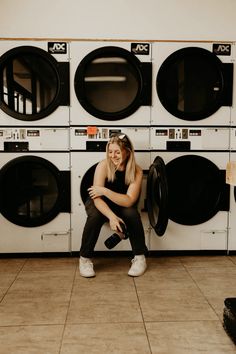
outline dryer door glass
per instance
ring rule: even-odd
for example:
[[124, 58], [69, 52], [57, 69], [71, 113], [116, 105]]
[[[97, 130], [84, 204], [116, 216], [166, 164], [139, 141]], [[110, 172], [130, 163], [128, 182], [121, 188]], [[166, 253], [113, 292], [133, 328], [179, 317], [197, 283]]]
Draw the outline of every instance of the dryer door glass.
[[142, 103], [141, 93], [142, 89], [143, 81], [140, 62], [134, 55], [124, 49], [116, 47], [104, 47], [92, 52], [82, 60], [77, 69], [74, 82], [76, 95], [82, 106], [91, 114], [96, 117], [107, 120], [112, 120], [125, 118], [135, 111]]
[[2, 168], [0, 178], [1, 208], [2, 214], [10, 221], [15, 224], [28, 227], [43, 225], [51, 220], [59, 213], [60, 195], [60, 174], [56, 167], [48, 161], [41, 158], [33, 157], [19, 157], [11, 161]]
[[58, 105], [57, 98], [59, 91], [59, 79], [57, 71], [57, 63], [55, 59], [46, 52], [38, 48], [30, 47], [19, 47], [6, 53], [0, 60], [0, 99], [1, 109], [5, 111], [7, 114], [24, 121], [31, 121], [39, 119], [46, 116], [54, 110]]
[[169, 218], [177, 223], [187, 225], [193, 225], [200, 224], [209, 220], [220, 210], [221, 199], [224, 191], [225, 179], [221, 172], [215, 164], [209, 160], [201, 156], [193, 155], [186, 155], [175, 158], [166, 165], [166, 171], [168, 183], [168, 188], [169, 192], [168, 196], [169, 204]]
[[203, 119], [211, 115], [219, 109], [222, 104], [222, 100], [224, 87], [223, 65], [216, 55], [205, 49], [194, 47], [188, 47], [175, 52], [166, 59], [161, 66], [157, 76], [157, 92], [160, 100], [166, 110], [176, 117], [186, 120], [191, 121]]
[[161, 157], [157, 156], [154, 161], [149, 170], [147, 182], [147, 204], [148, 214], [151, 225], [155, 231], [158, 236], [163, 236], [165, 232], [168, 222], [168, 189], [164, 162]]

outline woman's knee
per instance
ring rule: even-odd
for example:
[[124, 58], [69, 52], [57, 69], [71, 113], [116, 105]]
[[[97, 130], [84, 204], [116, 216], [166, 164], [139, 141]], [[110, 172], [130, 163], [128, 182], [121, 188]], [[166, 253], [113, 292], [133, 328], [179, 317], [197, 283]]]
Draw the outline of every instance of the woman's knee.
[[138, 208], [132, 207], [127, 207], [129, 208], [125, 208], [122, 210], [123, 218], [131, 220], [135, 220], [140, 219], [140, 215], [137, 209]]

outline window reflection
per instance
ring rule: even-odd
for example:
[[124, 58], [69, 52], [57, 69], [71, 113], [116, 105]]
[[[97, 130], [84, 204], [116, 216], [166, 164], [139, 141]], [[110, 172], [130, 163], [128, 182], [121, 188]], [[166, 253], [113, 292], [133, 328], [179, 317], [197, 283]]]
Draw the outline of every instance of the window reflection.
[[157, 92], [166, 109], [175, 115], [178, 113], [190, 115], [189, 119], [191, 119], [191, 115], [193, 115], [208, 111], [210, 107], [214, 107], [220, 96], [222, 91], [222, 74], [214, 58], [210, 55], [199, 53], [195, 49], [194, 53], [182, 51], [181, 55], [177, 55], [173, 54], [173, 59], [171, 56], [163, 64], [160, 70], [159, 78], [157, 81]]
[[112, 113], [121, 111], [129, 106], [135, 99], [138, 93], [139, 85], [138, 74], [135, 68], [125, 59], [121, 57], [102, 57], [92, 61], [87, 65], [84, 77], [84, 81], [85, 95], [88, 102], [96, 109], [105, 112]]
[[1, 81], [1, 100], [14, 112], [26, 115], [33, 115], [39, 113], [47, 108], [54, 100], [57, 92], [58, 83], [56, 74], [54, 69], [48, 61], [36, 54], [30, 53], [22, 54], [23, 53], [7, 59], [0, 69]]
[[7, 170], [4, 177], [3, 190], [5, 192], [4, 199], [4, 209], [12, 218], [19, 217], [26, 219], [34, 219], [43, 217], [51, 211], [55, 206], [58, 199], [58, 186], [56, 178], [50, 170], [42, 165], [34, 162], [25, 162], [13, 166]]

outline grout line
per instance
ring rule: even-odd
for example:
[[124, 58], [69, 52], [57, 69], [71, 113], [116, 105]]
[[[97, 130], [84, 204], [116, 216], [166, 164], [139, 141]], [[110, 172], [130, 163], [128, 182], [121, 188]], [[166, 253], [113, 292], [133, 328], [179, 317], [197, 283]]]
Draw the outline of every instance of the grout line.
[[198, 284], [198, 282], [194, 279], [189, 270], [188, 267], [186, 267], [183, 263], [183, 266], [190, 277], [200, 292], [203, 296], [205, 300], [206, 300], [208, 304], [216, 315], [218, 319], [218, 321], [222, 323], [222, 322], [221, 318], [220, 318], [218, 313], [216, 311], [213, 306], [205, 295], [203, 291]]
[[62, 333], [59, 349], [59, 350], [58, 354], [60, 354], [62, 349], [63, 339], [64, 339], [65, 329], [67, 322], [68, 315], [71, 302], [72, 296], [73, 291], [74, 287], [75, 280], [78, 268], [78, 262], [77, 262], [74, 272], [74, 276], [71, 286], [71, 291], [70, 298], [68, 302], [68, 306], [66, 315], [65, 319], [64, 326]]
[[0, 300], [0, 305], [4, 299], [9, 292], [10, 289], [14, 283], [17, 279], [19, 275], [22, 271], [24, 267], [28, 260], [29, 259], [25, 259], [25, 260], [21, 267], [16, 274], [13, 280], [9, 286], [7, 290], [4, 294]]
[[136, 287], [135, 279], [133, 279], [135, 289], [136, 293], [139, 306], [142, 318], [145, 331], [147, 339], [150, 352], [152, 354], [152, 351], [150, 342], [147, 329], [146, 327], [146, 323], [145, 322], [143, 313], [140, 301], [138, 294], [137, 285]]

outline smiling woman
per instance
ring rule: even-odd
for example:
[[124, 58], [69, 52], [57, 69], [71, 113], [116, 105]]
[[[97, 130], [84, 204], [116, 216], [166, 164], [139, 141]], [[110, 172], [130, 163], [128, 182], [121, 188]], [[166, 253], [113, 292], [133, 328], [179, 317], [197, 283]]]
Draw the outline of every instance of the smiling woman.
[[136, 164], [133, 146], [127, 135], [123, 134], [114, 134], [109, 140], [106, 147], [106, 159], [102, 160], [96, 167], [92, 186], [88, 189], [89, 197], [85, 203], [86, 211], [88, 216], [82, 237], [82, 242], [80, 252], [80, 274], [85, 277], [90, 277], [95, 276], [91, 259], [102, 225], [108, 220], [111, 230], [116, 231], [124, 239], [123, 228], [125, 226], [129, 234], [129, 238], [134, 256], [128, 275], [133, 276], [138, 276], [143, 274], [146, 269], [146, 265], [145, 254], [147, 250], [145, 243], [144, 231], [139, 212], [137, 209], [137, 203], [141, 190], [141, 186], [143, 173], [141, 167]]

